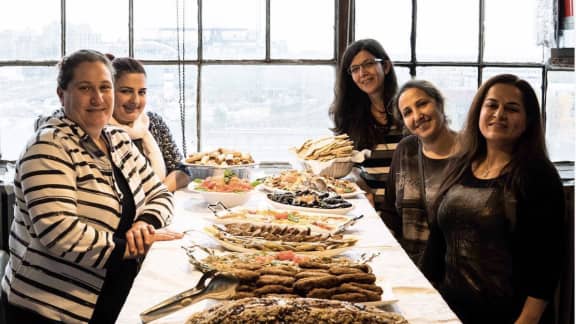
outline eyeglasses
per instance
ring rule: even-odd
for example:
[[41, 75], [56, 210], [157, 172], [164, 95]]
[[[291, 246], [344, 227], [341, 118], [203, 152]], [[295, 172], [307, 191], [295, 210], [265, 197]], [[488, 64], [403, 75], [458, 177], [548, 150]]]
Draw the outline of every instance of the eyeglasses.
[[360, 70], [361, 68], [365, 70], [372, 68], [376, 64], [384, 61], [382, 60], [384, 59], [377, 58], [373, 58], [375, 59], [369, 59], [358, 65], [353, 65], [348, 68], [348, 73], [351, 75], [356, 74], [361, 71]]

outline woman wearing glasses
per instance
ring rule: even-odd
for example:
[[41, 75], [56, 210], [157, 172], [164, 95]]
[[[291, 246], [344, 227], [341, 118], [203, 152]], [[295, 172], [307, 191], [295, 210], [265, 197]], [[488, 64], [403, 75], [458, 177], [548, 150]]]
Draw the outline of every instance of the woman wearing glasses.
[[335, 97], [329, 111], [330, 116], [334, 123], [333, 131], [337, 134], [347, 133], [353, 141], [356, 150], [370, 149], [372, 153], [363, 163], [353, 170], [354, 175], [359, 185], [367, 192], [367, 196], [378, 209], [383, 202], [386, 183], [394, 149], [402, 136], [401, 128], [392, 116], [392, 101], [398, 87], [396, 76], [392, 62], [383, 48], [376, 40], [370, 39], [357, 40], [349, 46], [344, 53], [338, 71], [335, 87]]

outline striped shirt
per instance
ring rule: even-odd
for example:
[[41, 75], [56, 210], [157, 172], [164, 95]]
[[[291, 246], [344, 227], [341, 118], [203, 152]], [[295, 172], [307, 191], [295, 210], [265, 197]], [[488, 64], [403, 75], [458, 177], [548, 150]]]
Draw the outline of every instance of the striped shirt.
[[126, 179], [133, 194], [136, 211], [134, 220], [143, 219], [161, 228], [170, 222], [173, 209], [172, 194], [167, 191], [144, 158], [130, 140], [127, 133], [115, 127], [107, 127], [101, 132], [108, 143], [109, 157], [99, 150], [89, 136], [75, 123], [60, 113], [47, 119], [28, 143], [18, 162], [14, 181], [16, 201], [14, 220], [12, 224], [9, 242], [11, 258], [2, 281], [2, 288], [6, 293], [10, 303], [33, 311], [48, 318], [69, 323], [86, 323], [90, 320], [106, 275], [106, 267], [123, 256], [125, 245], [124, 235], [114, 235], [120, 222], [122, 194], [115, 183], [111, 163], [118, 167]]
[[360, 169], [360, 175], [364, 181], [370, 187], [370, 191], [374, 196], [375, 206], [378, 210], [384, 201], [385, 191], [393, 155], [394, 152], [398, 143], [403, 137], [401, 130], [395, 127], [391, 127], [388, 133], [381, 135], [381, 143], [376, 145], [372, 150], [370, 156], [365, 159], [361, 164], [357, 165]]

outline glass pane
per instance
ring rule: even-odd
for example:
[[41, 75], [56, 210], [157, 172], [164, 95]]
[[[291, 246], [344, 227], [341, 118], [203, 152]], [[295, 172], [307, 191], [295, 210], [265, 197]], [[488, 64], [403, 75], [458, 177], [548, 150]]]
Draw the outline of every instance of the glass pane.
[[443, 94], [445, 98], [445, 112], [450, 121], [450, 127], [456, 131], [460, 131], [464, 125], [471, 102], [477, 90], [477, 69], [469, 67], [418, 67], [416, 73], [416, 79], [420, 79], [427, 80], [435, 84]]
[[537, 45], [537, 13], [536, 9], [538, 0], [509, 0], [505, 1], [497, 0], [485, 0], [485, 38], [484, 61], [489, 62], [543, 62], [543, 47]]
[[393, 1], [371, 0], [356, 0], [355, 17], [355, 39], [373, 38], [380, 42], [393, 61], [409, 61], [411, 57], [410, 48], [410, 38], [412, 19], [412, 10], [411, 1]]
[[[147, 74], [147, 108], [159, 114], [169, 126], [173, 137], [184, 155], [183, 148], [181, 118], [179, 102], [179, 83], [178, 66], [172, 66], [146, 65], [145, 67]], [[196, 83], [197, 67], [187, 65], [185, 68], [185, 106], [186, 110], [185, 115], [186, 153], [195, 152], [197, 140], [196, 135], [196, 99]]]
[[411, 79], [410, 73], [410, 69], [407, 67], [403, 67], [395, 66], [394, 68], [396, 73], [397, 79], [398, 87], [400, 87], [405, 83]]
[[[184, 21], [185, 33], [183, 36], [181, 30], [179, 36], [180, 42], [185, 39], [184, 47], [185, 53], [185, 59], [196, 60], [197, 58], [198, 34], [197, 29], [197, 1], [178, 1], [179, 5], [178, 20], [177, 16], [176, 1], [142, 0], [134, 1], [134, 56], [140, 59], [149, 59], [176, 60], [178, 57], [178, 46], [177, 21]], [[180, 48], [182, 51], [182, 46], [180, 43]]]
[[491, 77], [496, 75], [505, 73], [510, 74], [514, 74], [523, 79], [527, 81], [532, 86], [538, 97], [540, 104], [542, 103], [542, 69], [536, 68], [484, 68], [482, 76], [483, 82], [487, 80]]
[[433, 1], [425, 0], [419, 0], [417, 3], [417, 27], [416, 56], [419, 61], [477, 61], [478, 57], [478, 45], [479, 33], [478, 29], [479, 13], [479, 7], [478, 0], [437, 0]]
[[[335, 25], [334, 6], [335, 2], [332, 0], [273, 0], [270, 2], [271, 8], [271, 58], [304, 59], [334, 59], [334, 46], [335, 42], [334, 37]], [[295, 23], [295, 17], [297, 17], [297, 23]]]
[[22, 0], [20, 1], [12, 1], [3, 3], [2, 10], [0, 10], [0, 45], [0, 60], [54, 60], [60, 58], [60, 0], [54, 0], [39, 1], [29, 0]]
[[574, 161], [575, 153], [575, 133], [574, 128], [576, 124], [575, 111], [575, 102], [574, 86], [575, 80], [573, 72], [559, 71], [552, 71], [548, 73], [547, 101], [546, 106], [546, 137], [549, 154], [552, 161]]
[[294, 161], [288, 149], [302, 144], [304, 140], [330, 134], [331, 123], [327, 113], [333, 96], [334, 77], [335, 73], [333, 66], [219, 66], [206, 66], [203, 70], [202, 117], [202, 151], [223, 147], [251, 153], [257, 162], [266, 161]]
[[41, 115], [46, 115], [61, 107], [59, 100], [56, 94], [56, 79], [57, 71], [55, 67], [0, 67], [0, 110], [0, 136], [1, 140], [0, 149], [3, 159], [16, 160], [19, 156], [29, 138], [33, 135], [33, 127], [35, 119]]
[[84, 1], [66, 1], [66, 53], [70, 53], [80, 49], [93, 49], [105, 53], [111, 53], [117, 57], [128, 56], [128, 1], [108, 0], [99, 0], [96, 4]]
[[204, 59], [264, 59], [265, 55], [265, 36], [266, 26], [265, 1], [257, 0], [212, 0], [208, 1], [203, 1], [203, 55]]

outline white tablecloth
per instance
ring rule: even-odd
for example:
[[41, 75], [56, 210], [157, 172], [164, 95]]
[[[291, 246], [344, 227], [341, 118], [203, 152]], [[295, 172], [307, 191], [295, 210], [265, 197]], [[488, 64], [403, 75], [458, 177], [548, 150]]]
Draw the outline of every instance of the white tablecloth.
[[[149, 252], [135, 281], [132, 289], [116, 323], [129, 324], [140, 323], [139, 313], [153, 305], [182, 291], [194, 287], [201, 274], [189, 263], [185, 251], [180, 247], [193, 242], [210, 247], [218, 248], [217, 244], [201, 230], [212, 223], [214, 217], [200, 197], [186, 190], [175, 192], [175, 216], [170, 228], [179, 231], [193, 230], [181, 240], [155, 243]], [[344, 254], [357, 258], [363, 251], [382, 253], [370, 263], [380, 283], [388, 286], [397, 302], [387, 307], [391, 310], [399, 312], [411, 323], [460, 323], [441, 297], [411, 261], [366, 199], [359, 197], [350, 201], [356, 206], [348, 215], [365, 215], [350, 230], [350, 234], [360, 236], [357, 246]], [[218, 302], [211, 300], [206, 300], [157, 320], [152, 323], [184, 323], [189, 315]], [[246, 206], [268, 208], [263, 193], [256, 192]]]

